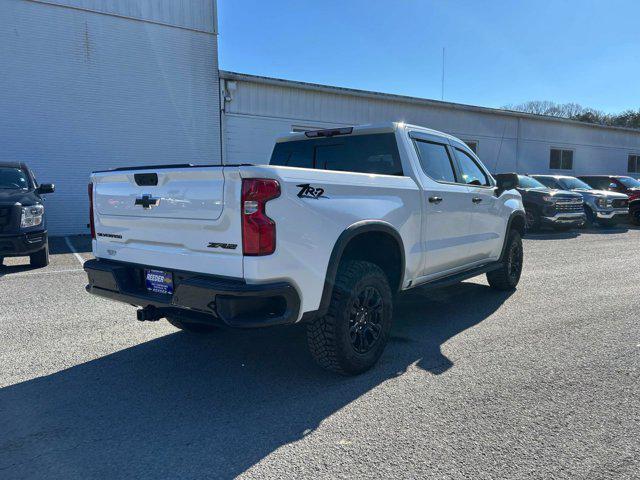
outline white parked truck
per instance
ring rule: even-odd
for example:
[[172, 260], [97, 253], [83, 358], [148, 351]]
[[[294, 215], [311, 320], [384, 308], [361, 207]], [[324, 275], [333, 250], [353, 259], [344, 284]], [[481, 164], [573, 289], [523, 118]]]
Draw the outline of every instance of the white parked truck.
[[515, 176], [503, 175], [497, 183], [476, 155], [462, 141], [443, 133], [401, 122], [289, 134], [277, 140], [269, 165], [171, 165], [125, 168], [93, 173], [89, 187], [90, 204], [94, 259], [85, 263], [89, 292], [140, 307], [138, 320], [166, 319], [181, 330], [207, 331], [222, 323], [234, 327], [255, 327], [306, 322], [310, 351], [320, 366], [345, 374], [355, 374], [370, 368], [379, 358], [389, 338], [395, 294], [410, 288], [447, 285], [485, 273], [492, 288], [515, 289], [521, 274], [523, 255], [521, 238], [526, 220]]

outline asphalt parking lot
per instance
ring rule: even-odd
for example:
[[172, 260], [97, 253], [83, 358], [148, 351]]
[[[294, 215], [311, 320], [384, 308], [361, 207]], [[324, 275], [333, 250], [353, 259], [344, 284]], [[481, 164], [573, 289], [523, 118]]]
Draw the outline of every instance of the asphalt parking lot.
[[19, 259], [7, 259], [0, 273], [0, 479], [173, 478], [517, 478], [637, 478], [640, 467], [640, 331], [638, 323], [640, 229], [618, 229], [530, 235], [525, 241], [525, 269], [518, 290], [512, 294], [496, 293], [481, 278], [439, 291], [408, 293], [398, 303], [392, 340], [376, 369], [356, 378], [340, 378], [316, 368], [307, 351], [302, 327], [249, 331], [221, 330], [205, 337], [180, 332], [165, 322], [138, 323], [133, 308], [87, 295], [81, 261], [90, 257], [86, 238], [53, 239], [51, 266], [34, 272]]

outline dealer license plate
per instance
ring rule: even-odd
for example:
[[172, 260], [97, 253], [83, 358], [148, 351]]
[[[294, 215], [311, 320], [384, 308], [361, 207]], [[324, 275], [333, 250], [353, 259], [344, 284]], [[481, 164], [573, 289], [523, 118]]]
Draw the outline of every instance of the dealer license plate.
[[145, 269], [145, 281], [147, 290], [151, 292], [170, 295], [173, 294], [173, 282], [172, 273], [158, 270]]

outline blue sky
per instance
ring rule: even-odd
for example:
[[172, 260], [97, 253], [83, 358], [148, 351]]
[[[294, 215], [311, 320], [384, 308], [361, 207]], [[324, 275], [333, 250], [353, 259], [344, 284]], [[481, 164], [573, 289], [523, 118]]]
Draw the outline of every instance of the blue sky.
[[640, 109], [640, 2], [628, 0], [537, 1], [363, 0], [218, 0], [220, 68], [232, 71], [428, 98], [440, 99], [442, 48], [446, 48], [444, 99], [448, 101], [494, 107], [531, 100], [550, 100], [558, 102], [574, 102], [613, 113], [629, 108]]

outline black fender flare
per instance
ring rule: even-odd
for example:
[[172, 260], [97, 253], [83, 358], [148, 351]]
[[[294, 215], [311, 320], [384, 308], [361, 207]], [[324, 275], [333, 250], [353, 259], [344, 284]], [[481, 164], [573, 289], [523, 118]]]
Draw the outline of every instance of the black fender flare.
[[509, 233], [512, 229], [513, 222], [517, 219], [521, 219], [523, 221], [523, 225], [526, 225], [526, 221], [525, 212], [518, 210], [516, 210], [511, 213], [507, 223], [507, 225], [504, 238], [503, 245], [499, 261], [503, 263], [506, 252]]
[[399, 291], [402, 286], [405, 270], [405, 254], [403, 241], [397, 230], [389, 223], [377, 220], [365, 220], [353, 224], [347, 228], [341, 233], [336, 242], [331, 253], [329, 261], [319, 308], [316, 314], [321, 316], [327, 313], [331, 299], [331, 295], [340, 263], [345, 250], [350, 241], [357, 236], [364, 233], [379, 232], [388, 234], [396, 240], [400, 253], [401, 267], [399, 283], [396, 287], [392, 285], [392, 291]]

